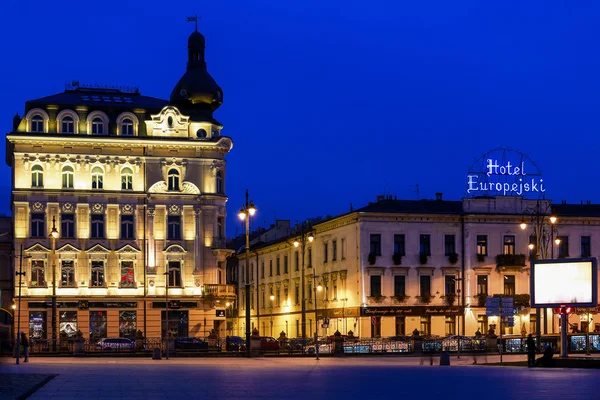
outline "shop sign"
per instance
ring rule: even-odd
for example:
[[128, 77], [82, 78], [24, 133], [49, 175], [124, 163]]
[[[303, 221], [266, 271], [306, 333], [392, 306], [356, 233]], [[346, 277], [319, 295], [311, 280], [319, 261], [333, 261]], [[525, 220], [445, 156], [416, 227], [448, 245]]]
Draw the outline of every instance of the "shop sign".
[[411, 307], [403, 306], [392, 306], [388, 307], [365, 307], [361, 308], [361, 316], [400, 316], [405, 315], [409, 316], [448, 315], [459, 315], [464, 307], [452, 306], [415, 306]]

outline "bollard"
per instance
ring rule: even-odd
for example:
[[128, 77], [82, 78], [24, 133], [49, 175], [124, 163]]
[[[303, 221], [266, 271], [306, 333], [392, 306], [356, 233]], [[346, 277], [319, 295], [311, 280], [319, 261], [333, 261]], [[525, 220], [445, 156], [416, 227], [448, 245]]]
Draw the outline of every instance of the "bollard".
[[161, 360], [161, 349], [157, 347], [153, 349], [153, 354], [152, 359], [155, 360]]
[[440, 357], [440, 366], [449, 366], [450, 364], [450, 353], [447, 351], [443, 351]]

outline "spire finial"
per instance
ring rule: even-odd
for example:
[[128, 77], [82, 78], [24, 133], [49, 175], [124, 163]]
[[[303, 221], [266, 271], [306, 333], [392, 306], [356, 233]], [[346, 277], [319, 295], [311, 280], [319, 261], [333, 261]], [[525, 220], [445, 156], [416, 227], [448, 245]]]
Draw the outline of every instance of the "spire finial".
[[200, 18], [202, 18], [196, 15], [195, 16], [187, 17], [187, 22], [195, 22], [195, 31], [198, 31], [197, 27], [199, 17]]

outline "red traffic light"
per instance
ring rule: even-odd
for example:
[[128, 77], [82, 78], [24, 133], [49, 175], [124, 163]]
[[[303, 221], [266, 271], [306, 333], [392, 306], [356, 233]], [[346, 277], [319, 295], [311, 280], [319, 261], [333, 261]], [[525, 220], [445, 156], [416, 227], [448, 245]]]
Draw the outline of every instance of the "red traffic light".
[[565, 306], [563, 307], [555, 308], [554, 311], [558, 314], [559, 314], [563, 315], [572, 313], [574, 311], [573, 307], [569, 306]]

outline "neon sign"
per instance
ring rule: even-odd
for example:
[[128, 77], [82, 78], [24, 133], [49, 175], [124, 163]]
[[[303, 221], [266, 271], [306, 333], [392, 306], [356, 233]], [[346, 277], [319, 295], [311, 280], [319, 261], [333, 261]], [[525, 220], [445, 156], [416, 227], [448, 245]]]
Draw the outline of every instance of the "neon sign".
[[533, 175], [539, 176], [539, 174], [530, 175], [526, 174], [525, 161], [513, 165], [510, 161], [500, 163], [497, 159], [487, 158], [485, 166], [485, 172], [481, 173], [470, 173], [467, 176], [467, 193], [471, 195], [489, 195], [520, 196], [526, 193], [545, 193], [544, 180]]

